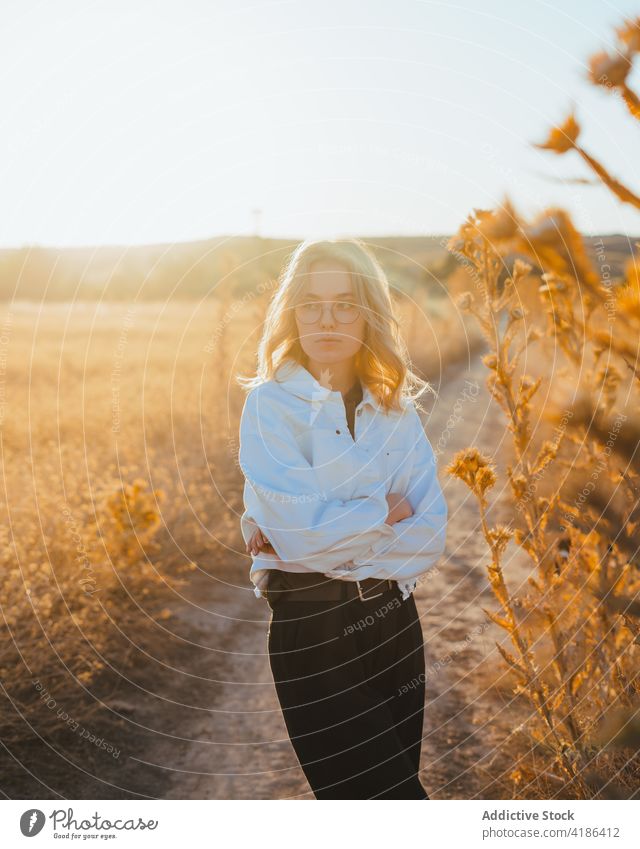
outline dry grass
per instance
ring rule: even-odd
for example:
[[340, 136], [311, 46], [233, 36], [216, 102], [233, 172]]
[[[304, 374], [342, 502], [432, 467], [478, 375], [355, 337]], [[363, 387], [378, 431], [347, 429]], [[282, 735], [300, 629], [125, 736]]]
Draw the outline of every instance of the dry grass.
[[[216, 563], [224, 546], [235, 546], [237, 533], [238, 477], [226, 441], [225, 398], [229, 385], [205, 349], [218, 305], [174, 304], [169, 305], [69, 305], [4, 309], [2, 319], [4, 352], [2, 443], [3, 495], [1, 594], [0, 676], [17, 709], [2, 716], [3, 740], [26, 734], [17, 711], [26, 717], [39, 706], [33, 682], [38, 677], [52, 696], [80, 686], [90, 688], [104, 666], [112, 634], [122, 630], [135, 642], [137, 633], [158, 626], [169, 613], [163, 605], [183, 583], [196, 562]], [[53, 727], [60, 722], [51, 711], [48, 720]]]
[[[42, 703], [74, 705], [76, 722], [85, 722], [108, 696], [103, 680], [113, 687], [113, 670], [125, 676], [147, 662], [142, 646], [161, 659], [174, 598], [198, 568], [216, 579], [248, 586], [248, 567], [238, 526], [242, 507], [242, 476], [237, 466], [237, 434], [243, 395], [233, 376], [251, 370], [269, 292], [241, 291], [220, 285], [214, 297], [202, 302], [34, 304], [6, 305], [1, 312], [0, 401], [3, 483], [1, 537], [0, 673], [5, 693], [0, 721], [3, 741], [10, 747], [29, 739], [32, 725], [43, 738], [60, 732], [62, 717]], [[449, 332], [447, 349], [438, 344], [453, 318], [430, 308], [428, 296], [416, 296], [421, 306], [398, 297], [403, 324], [420, 341], [415, 361], [435, 383], [455, 341]]]

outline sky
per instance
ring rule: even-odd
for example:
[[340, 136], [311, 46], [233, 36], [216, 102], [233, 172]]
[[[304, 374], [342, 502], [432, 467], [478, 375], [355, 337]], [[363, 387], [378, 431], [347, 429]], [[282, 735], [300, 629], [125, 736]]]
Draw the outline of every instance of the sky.
[[[428, 0], [151, 0], [67, 1], [4, 0], [0, 38], [0, 247], [172, 243], [232, 234], [293, 238], [452, 233], [473, 209], [495, 207], [507, 193], [523, 215], [532, 216], [549, 204], [566, 207], [584, 234], [640, 233], [640, 214], [612, 199], [606, 188], [570, 182], [591, 173], [574, 152], [561, 157], [531, 147], [575, 107], [584, 146], [634, 189], [640, 192], [640, 127], [628, 116], [620, 98], [585, 82], [587, 59], [593, 52], [613, 47], [614, 28], [627, 16], [640, 14], [640, 0], [597, 0], [432, 2]], [[635, 68], [632, 80], [640, 91], [640, 75]]]

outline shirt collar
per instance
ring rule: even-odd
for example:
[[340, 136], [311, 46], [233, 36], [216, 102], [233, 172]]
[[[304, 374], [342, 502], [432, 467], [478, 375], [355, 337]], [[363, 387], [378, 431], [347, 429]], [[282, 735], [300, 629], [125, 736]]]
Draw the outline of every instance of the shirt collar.
[[[313, 403], [322, 403], [330, 399], [342, 402], [342, 394], [338, 391], [333, 391], [323, 385], [303, 366], [295, 360], [288, 358], [276, 370], [274, 378], [284, 389], [292, 394], [305, 399]], [[362, 383], [363, 404], [368, 403], [377, 410], [384, 412], [384, 408], [366, 384]]]

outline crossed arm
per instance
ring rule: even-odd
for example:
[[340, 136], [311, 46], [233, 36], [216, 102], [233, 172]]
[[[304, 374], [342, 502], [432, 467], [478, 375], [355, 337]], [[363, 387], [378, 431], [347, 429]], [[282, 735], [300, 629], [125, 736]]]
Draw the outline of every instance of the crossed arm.
[[[405, 497], [398, 493], [389, 493], [386, 497], [387, 503], [389, 507], [389, 512], [386, 521], [387, 524], [392, 525], [413, 515], [413, 510], [410, 503]], [[259, 527], [252, 535], [245, 546], [246, 552], [256, 556], [260, 551], [274, 554], [276, 553], [265, 533]]]
[[[302, 454], [277, 403], [259, 387], [247, 395], [241, 418], [240, 431], [239, 462], [245, 477], [244, 496], [245, 513], [254, 527], [246, 527], [244, 538], [250, 550], [259, 554], [262, 545], [271, 545], [275, 555], [284, 562], [301, 563], [324, 574], [359, 558], [369, 559], [374, 553], [397, 540], [397, 534], [390, 523], [409, 515], [409, 504], [402, 506], [399, 499], [385, 497], [384, 480], [372, 481], [358, 497], [346, 500], [327, 497], [319, 482], [316, 471]], [[258, 528], [262, 535], [252, 538]]]
[[255, 527], [245, 538], [247, 550], [254, 556], [267, 551], [283, 560], [301, 563], [324, 573], [357, 575], [361, 578], [386, 576], [401, 581], [409, 581], [424, 573], [434, 565], [445, 549], [447, 506], [438, 480], [436, 459], [416, 409], [412, 407], [409, 413], [412, 420], [407, 436], [407, 451], [412, 454], [411, 472], [402, 493], [383, 494], [384, 480], [372, 485], [369, 493], [348, 501], [323, 498], [314, 470], [302, 455], [283, 425], [280, 413], [268, 403], [258, 404], [260, 393], [256, 390], [247, 397], [242, 416], [239, 460], [246, 479], [244, 497], [245, 507]]

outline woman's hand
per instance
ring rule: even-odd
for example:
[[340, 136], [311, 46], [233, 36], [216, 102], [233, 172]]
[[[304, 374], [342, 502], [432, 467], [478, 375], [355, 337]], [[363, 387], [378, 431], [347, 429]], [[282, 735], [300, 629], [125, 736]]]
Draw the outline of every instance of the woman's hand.
[[259, 553], [259, 551], [265, 551], [274, 554], [276, 553], [269, 541], [262, 531], [258, 528], [252, 535], [245, 547], [247, 552], [255, 555]]
[[413, 509], [407, 499], [398, 493], [388, 493], [386, 497], [389, 509], [389, 513], [385, 522], [390, 525], [407, 518], [413, 515]]

